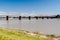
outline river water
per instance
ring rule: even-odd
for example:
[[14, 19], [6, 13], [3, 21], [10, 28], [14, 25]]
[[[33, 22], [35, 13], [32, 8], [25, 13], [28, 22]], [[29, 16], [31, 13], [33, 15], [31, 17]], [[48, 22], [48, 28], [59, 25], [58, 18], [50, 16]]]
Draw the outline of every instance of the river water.
[[42, 32], [46, 34], [53, 34], [60, 35], [60, 19], [37, 19], [39, 20], [33, 19], [30, 20], [26, 19], [19, 20], [17, 19], [11, 19], [7, 21], [4, 19], [0, 19], [0, 27], [4, 28], [15, 29], [23, 30], [35, 32]]

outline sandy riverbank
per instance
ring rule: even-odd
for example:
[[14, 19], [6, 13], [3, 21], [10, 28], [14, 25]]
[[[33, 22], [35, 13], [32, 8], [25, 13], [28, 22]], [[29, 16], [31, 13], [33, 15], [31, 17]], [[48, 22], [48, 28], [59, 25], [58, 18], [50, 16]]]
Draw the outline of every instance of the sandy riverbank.
[[29, 35], [29, 32], [22, 30], [16, 30], [10, 29], [0, 28], [0, 40], [47, 40], [45, 38], [41, 38], [37, 36], [33, 35], [30, 35], [34, 33], [30, 33]]

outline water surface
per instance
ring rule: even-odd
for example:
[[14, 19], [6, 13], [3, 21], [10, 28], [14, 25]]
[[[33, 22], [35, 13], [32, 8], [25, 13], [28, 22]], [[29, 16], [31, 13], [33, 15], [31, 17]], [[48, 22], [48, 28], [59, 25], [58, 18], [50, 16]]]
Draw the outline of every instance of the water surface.
[[0, 19], [0, 27], [13, 29], [25, 30], [35, 32], [42, 32], [46, 34], [53, 34], [60, 35], [60, 31], [59, 33], [60, 29], [60, 19], [37, 19], [39, 20], [33, 19], [32, 20], [24, 19], [20, 20], [16, 19], [11, 19], [8, 21], [7, 21], [4, 19]]

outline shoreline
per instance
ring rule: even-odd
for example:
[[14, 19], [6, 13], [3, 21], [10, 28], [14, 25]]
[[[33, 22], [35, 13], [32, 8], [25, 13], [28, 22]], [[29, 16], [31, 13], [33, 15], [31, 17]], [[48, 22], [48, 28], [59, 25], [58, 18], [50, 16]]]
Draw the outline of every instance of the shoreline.
[[16, 34], [23, 33], [25, 35], [31, 35], [31, 36], [40, 38], [49, 39], [60, 40], [60, 36], [56, 36], [53, 34], [50, 35], [42, 33], [43, 32], [31, 32], [23, 30], [18, 30], [5, 28], [0, 28], [0, 30], [11, 32], [13, 32], [18, 33]]

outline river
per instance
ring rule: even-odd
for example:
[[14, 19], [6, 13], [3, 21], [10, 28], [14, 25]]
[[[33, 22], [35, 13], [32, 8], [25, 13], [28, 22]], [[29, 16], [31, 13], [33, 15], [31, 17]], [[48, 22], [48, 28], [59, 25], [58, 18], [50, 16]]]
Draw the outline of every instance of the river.
[[46, 34], [53, 34], [60, 35], [60, 19], [41, 19], [35, 20], [37, 19], [32, 19], [30, 20], [26, 19], [18, 20], [17, 18], [15, 19], [11, 19], [7, 21], [4, 19], [0, 19], [0, 27], [5, 28], [13, 29], [24, 30], [34, 32], [42, 32]]

